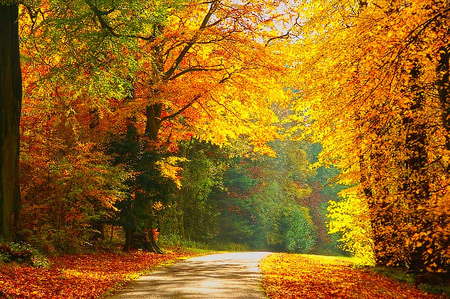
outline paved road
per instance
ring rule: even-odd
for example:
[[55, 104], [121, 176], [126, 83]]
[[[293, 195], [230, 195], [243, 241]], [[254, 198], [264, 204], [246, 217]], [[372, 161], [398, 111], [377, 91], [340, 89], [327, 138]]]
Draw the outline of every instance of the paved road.
[[233, 253], [217, 254], [200, 257], [191, 258], [169, 266], [150, 275], [141, 277], [137, 280], [128, 284], [126, 288], [113, 295], [110, 299], [129, 298], [232, 298], [260, 299], [267, 298], [261, 286], [261, 276], [258, 266], [258, 261], [270, 253], [264, 252], [245, 252], [243, 253]]

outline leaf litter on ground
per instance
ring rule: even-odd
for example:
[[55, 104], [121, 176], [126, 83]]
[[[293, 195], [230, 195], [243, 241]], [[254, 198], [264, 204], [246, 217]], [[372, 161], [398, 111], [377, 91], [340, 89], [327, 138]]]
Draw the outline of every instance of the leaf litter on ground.
[[62, 255], [49, 258], [51, 265], [45, 268], [35, 268], [31, 266], [15, 264], [0, 264], [0, 298], [99, 298], [141, 274], [149, 272], [159, 266], [183, 258], [200, 255], [179, 249], [173, 249], [164, 254], [159, 254], [142, 251], [133, 251], [126, 253], [98, 252], [90, 254]]
[[448, 298], [444, 295], [432, 295], [424, 292], [411, 285], [390, 279], [378, 273], [362, 268], [356, 268], [350, 258], [346, 258], [306, 255], [295, 254], [277, 253], [268, 256], [261, 261], [261, 269], [263, 273], [263, 286], [270, 299], [307, 298], [336, 298], [395, 299], [399, 298], [418, 299], [425, 298], [429, 299]]

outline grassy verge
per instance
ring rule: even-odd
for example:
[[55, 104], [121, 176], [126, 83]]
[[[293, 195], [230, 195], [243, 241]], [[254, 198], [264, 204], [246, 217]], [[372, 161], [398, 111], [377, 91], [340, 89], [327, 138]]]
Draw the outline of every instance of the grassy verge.
[[190, 248], [194, 250], [217, 251], [236, 251], [240, 252], [245, 251], [249, 251], [249, 249], [246, 245], [228, 242], [228, 243], [217, 242], [213, 241], [205, 242], [198, 242], [190, 240], [186, 240], [179, 236], [175, 235], [170, 235], [168, 236], [161, 236], [159, 240], [159, 244], [164, 247], [177, 247]]
[[447, 282], [443, 280], [440, 276], [429, 273], [417, 276], [416, 274], [411, 273], [407, 273], [402, 269], [395, 268], [391, 267], [374, 267], [370, 269], [377, 273], [381, 274], [394, 280], [402, 282], [412, 286], [413, 285], [417, 285], [418, 288], [429, 293], [436, 294], [446, 294], [450, 299], [450, 287]]
[[263, 287], [270, 298], [369, 298], [430, 298], [446, 298], [445, 295], [429, 294], [413, 286], [390, 278], [366, 268], [355, 267], [355, 260], [350, 258], [293, 254], [271, 254], [261, 262], [261, 269], [263, 273]]

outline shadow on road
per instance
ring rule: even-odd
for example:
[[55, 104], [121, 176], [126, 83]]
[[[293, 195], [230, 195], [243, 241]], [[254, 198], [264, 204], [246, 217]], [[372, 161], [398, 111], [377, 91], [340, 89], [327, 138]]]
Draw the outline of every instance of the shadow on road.
[[147, 276], [144, 276], [131, 283], [124, 289], [110, 298], [267, 298], [264, 293], [260, 285], [261, 277], [258, 266], [258, 261], [268, 254], [267, 252], [245, 252], [243, 253], [236, 253], [218, 254], [201, 257], [192, 258], [172, 265], [164, 269]]

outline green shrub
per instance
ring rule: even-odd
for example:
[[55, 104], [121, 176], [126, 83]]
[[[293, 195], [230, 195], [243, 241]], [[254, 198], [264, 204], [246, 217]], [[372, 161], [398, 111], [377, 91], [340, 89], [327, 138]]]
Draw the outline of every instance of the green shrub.
[[3, 262], [16, 262], [20, 263], [27, 262], [31, 262], [32, 250], [31, 246], [25, 243], [21, 242], [16, 243], [14, 242], [0, 242], [0, 252], [1, 258]]
[[12, 242], [0, 241], [0, 261], [4, 263], [16, 262], [19, 263], [26, 263], [31, 265], [34, 267], [45, 267], [49, 266], [49, 262], [45, 256], [35, 249], [28, 244], [23, 242]]

